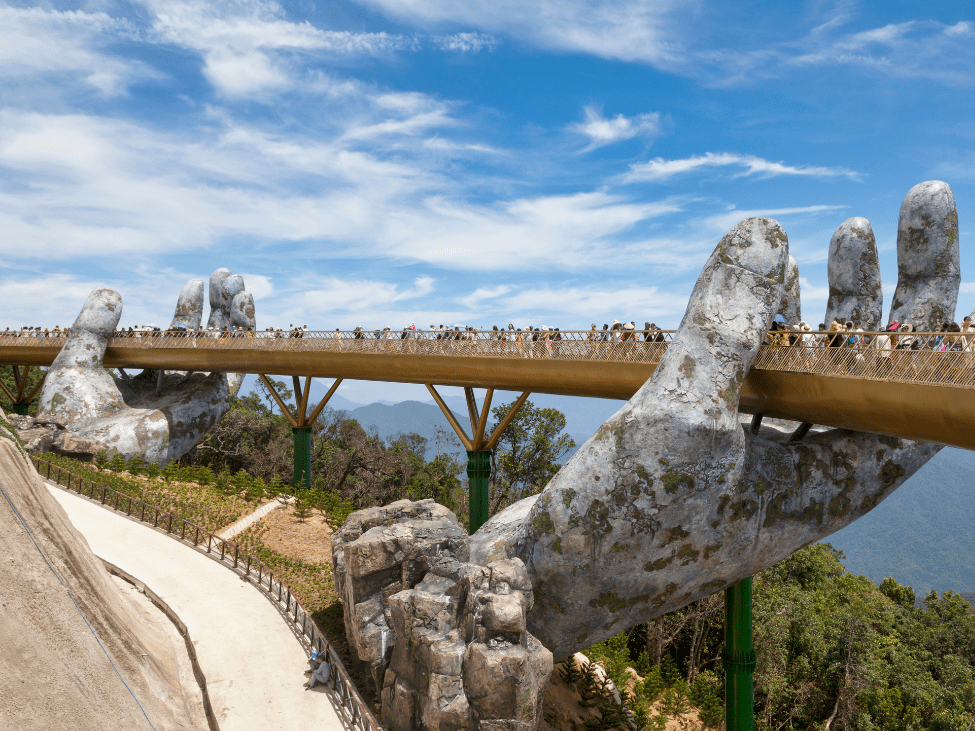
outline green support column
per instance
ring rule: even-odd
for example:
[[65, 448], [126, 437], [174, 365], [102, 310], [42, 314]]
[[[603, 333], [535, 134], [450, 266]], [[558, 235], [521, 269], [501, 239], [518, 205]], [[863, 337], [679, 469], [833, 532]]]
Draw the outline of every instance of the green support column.
[[491, 467], [490, 450], [467, 450], [468, 457], [467, 472], [469, 479], [469, 531], [471, 535], [489, 519], [489, 482]]
[[27, 403], [12, 403], [12, 409], [15, 414], [22, 415], [28, 415], [30, 403], [26, 402]]
[[310, 489], [311, 461], [311, 438], [312, 426], [292, 427], [294, 439], [294, 484]]
[[726, 731], [753, 731], [754, 726], [753, 707], [753, 674], [756, 658], [752, 643], [752, 580], [750, 576], [725, 590], [725, 645], [722, 655], [726, 676]]

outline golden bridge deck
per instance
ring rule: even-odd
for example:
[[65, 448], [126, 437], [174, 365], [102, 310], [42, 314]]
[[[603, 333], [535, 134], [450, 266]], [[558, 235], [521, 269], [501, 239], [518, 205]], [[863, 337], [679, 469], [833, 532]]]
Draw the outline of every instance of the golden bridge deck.
[[[107, 367], [256, 373], [459, 386], [580, 396], [629, 399], [652, 373], [675, 333], [659, 331], [657, 343], [642, 340], [610, 341], [593, 340], [591, 331], [544, 333], [536, 340], [523, 333], [524, 340], [498, 339], [496, 332], [452, 332], [447, 340], [439, 332], [414, 331], [405, 339], [399, 331], [377, 339], [371, 333], [331, 332], [276, 333], [261, 331], [252, 333], [200, 333], [190, 336], [162, 332], [137, 334], [121, 333], [110, 339], [104, 360]], [[743, 412], [975, 448], [975, 353], [950, 350], [951, 344], [967, 345], [966, 334], [913, 333], [908, 336], [919, 349], [877, 349], [877, 334], [857, 333], [862, 342], [853, 347], [825, 347], [802, 341], [794, 345], [764, 345], [744, 383], [740, 407]], [[50, 366], [65, 341], [64, 337], [0, 337], [0, 364]]]

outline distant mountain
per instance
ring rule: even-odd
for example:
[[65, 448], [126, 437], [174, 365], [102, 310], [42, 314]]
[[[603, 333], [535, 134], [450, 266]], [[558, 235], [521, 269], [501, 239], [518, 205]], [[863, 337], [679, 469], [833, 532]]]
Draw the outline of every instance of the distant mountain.
[[941, 592], [950, 589], [957, 593], [975, 591], [975, 503], [972, 499], [972, 486], [975, 482], [975, 452], [946, 447], [883, 503], [858, 521], [824, 539], [847, 556], [843, 563], [851, 573], [864, 574], [877, 583], [890, 575], [900, 583], [912, 586], [920, 598], [933, 588]]
[[[405, 401], [392, 405], [377, 403], [359, 407], [349, 411], [349, 417], [356, 420], [367, 431], [375, 428], [381, 438], [388, 440], [402, 434], [417, 433], [427, 439], [427, 457], [434, 452], [437, 426], [453, 436], [454, 431], [438, 406], [415, 401]], [[454, 416], [462, 425], [468, 422], [467, 417], [454, 412]]]

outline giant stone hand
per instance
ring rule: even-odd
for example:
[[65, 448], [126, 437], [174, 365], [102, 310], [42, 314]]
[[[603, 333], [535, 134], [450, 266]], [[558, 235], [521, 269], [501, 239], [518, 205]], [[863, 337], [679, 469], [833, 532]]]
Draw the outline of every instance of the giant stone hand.
[[[699, 278], [674, 341], [647, 383], [582, 446], [539, 495], [524, 499], [495, 516], [471, 538], [470, 561], [482, 565], [504, 558], [524, 560], [536, 598], [528, 616], [528, 630], [553, 652], [556, 661], [595, 642], [725, 588], [785, 558], [799, 548], [835, 532], [873, 509], [940, 450], [941, 446], [837, 429], [815, 430], [797, 443], [770, 426], [755, 434], [744, 428], [737, 409], [741, 386], [783, 297], [789, 257], [787, 235], [773, 219], [753, 218], [740, 223], [720, 241]], [[918, 330], [935, 329], [954, 313], [959, 283], [957, 216], [949, 186], [931, 181], [912, 188], [901, 210], [898, 237], [899, 274], [894, 317], [909, 317]], [[880, 277], [873, 236], [865, 219], [844, 223], [830, 247], [830, 292], [843, 293], [842, 309], [831, 295], [831, 312], [860, 312], [867, 322], [876, 308]]]
[[[191, 449], [229, 408], [228, 398], [239, 386], [241, 377], [237, 374], [144, 371], [133, 378], [114, 378], [102, 365], [108, 341], [117, 327], [122, 311], [120, 294], [108, 289], [97, 289], [90, 294], [72, 328], [67, 341], [48, 372], [39, 399], [38, 422], [58, 422], [70, 435], [129, 457], [138, 455], [148, 461], [162, 462], [179, 457]], [[210, 325], [216, 329], [233, 326], [246, 329], [255, 328], [254, 298], [245, 289], [243, 279], [226, 269], [218, 269], [210, 278]], [[172, 324], [197, 330], [201, 324], [203, 309], [203, 280], [190, 280], [181, 291]]]

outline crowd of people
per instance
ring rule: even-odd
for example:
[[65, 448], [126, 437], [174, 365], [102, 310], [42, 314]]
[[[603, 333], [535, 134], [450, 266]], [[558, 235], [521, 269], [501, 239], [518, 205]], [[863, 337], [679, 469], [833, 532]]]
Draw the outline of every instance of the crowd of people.
[[791, 347], [774, 347], [770, 356], [775, 365], [786, 368], [798, 366], [808, 368], [827, 359], [833, 361], [833, 367], [843, 373], [863, 372], [886, 376], [893, 374], [917, 377], [921, 366], [916, 358], [904, 358], [897, 353], [907, 351], [929, 351], [946, 353], [942, 363], [954, 368], [961, 353], [975, 353], [975, 331], [970, 317], [965, 317], [960, 325], [955, 322], [945, 322], [934, 332], [918, 332], [912, 323], [891, 321], [881, 333], [866, 333], [859, 322], [832, 320], [828, 326], [821, 322], [815, 331], [805, 321], [791, 326], [781, 315], [777, 315], [766, 340], [766, 345]]
[[[493, 326], [490, 330], [458, 326], [431, 325], [428, 331], [418, 330], [414, 322], [401, 330], [387, 327], [369, 331], [357, 326], [352, 332], [333, 331], [329, 349], [350, 350], [398, 350], [405, 344], [410, 352], [425, 350], [438, 341], [470, 342], [480, 352], [526, 357], [595, 356], [609, 349], [612, 359], [656, 360], [662, 355], [669, 337], [667, 333], [648, 321], [638, 330], [634, 320], [627, 323], [614, 320], [612, 324], [592, 325], [588, 331], [565, 333], [557, 327], [544, 326], [506, 327]], [[969, 316], [960, 323], [946, 322], [934, 333], [918, 333], [911, 323], [891, 322], [882, 333], [866, 333], [859, 322], [834, 320], [827, 325], [821, 322], [815, 331], [804, 321], [790, 325], [782, 315], [776, 315], [766, 340], [770, 346], [794, 346], [787, 350], [773, 349], [775, 362], [781, 366], [818, 361], [817, 350], [843, 348], [850, 366], [869, 357], [882, 369], [890, 369], [896, 351], [918, 350], [975, 354], [975, 329]], [[218, 329], [207, 327], [192, 328], [176, 324], [164, 329], [151, 325], [125, 328], [113, 333], [116, 338], [173, 337], [302, 339], [309, 333], [307, 326], [290, 325], [287, 329], [269, 327], [262, 331], [234, 326]], [[67, 336], [69, 329], [56, 326], [52, 328], [25, 327], [0, 331], [0, 337], [41, 338]], [[393, 341], [412, 341], [394, 347]]]

